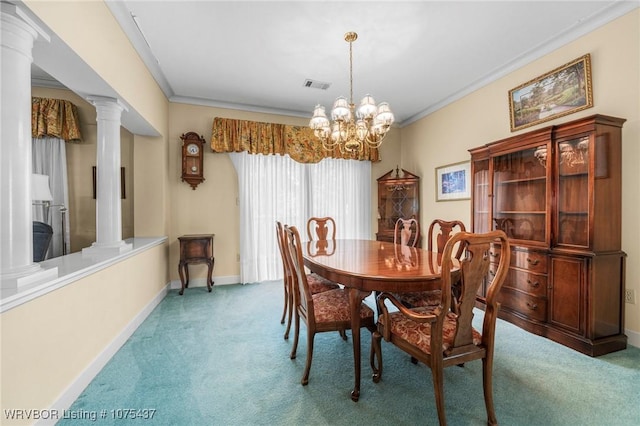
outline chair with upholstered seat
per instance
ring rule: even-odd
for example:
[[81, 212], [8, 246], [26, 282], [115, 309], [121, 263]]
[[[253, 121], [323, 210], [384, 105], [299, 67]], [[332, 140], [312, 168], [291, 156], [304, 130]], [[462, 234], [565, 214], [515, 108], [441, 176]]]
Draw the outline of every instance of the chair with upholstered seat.
[[[310, 370], [312, 359], [315, 334], [323, 332], [351, 329], [351, 313], [348, 292], [341, 288], [316, 294], [312, 294], [309, 287], [308, 278], [304, 268], [300, 236], [296, 228], [285, 226], [285, 241], [286, 251], [294, 271], [293, 287], [295, 311], [294, 341], [290, 357], [295, 360], [300, 331], [300, 320], [304, 321], [306, 325], [307, 337], [307, 351], [305, 367], [301, 382], [302, 386], [308, 384]], [[372, 332], [375, 328], [373, 310], [363, 303], [359, 311], [361, 327], [368, 327]]]
[[[483, 390], [489, 425], [497, 424], [493, 402], [492, 377], [496, 320], [499, 308], [498, 295], [508, 271], [510, 259], [510, 244], [504, 231], [494, 231], [483, 234], [460, 232], [451, 237], [445, 247], [442, 257], [441, 288], [441, 303], [436, 307], [408, 308], [392, 295], [388, 293], [380, 293], [377, 302], [382, 313], [378, 318], [377, 330], [372, 337], [371, 365], [374, 372], [373, 381], [377, 382], [381, 379], [383, 370], [381, 339], [393, 344], [430, 368], [435, 392], [436, 405], [440, 425], [446, 425], [443, 382], [443, 368], [458, 365], [477, 359], [483, 360]], [[472, 322], [478, 290], [488, 278], [493, 258], [489, 253], [492, 246], [500, 251], [499, 260], [495, 273], [488, 283], [485, 300], [486, 306], [481, 332], [473, 328]], [[460, 260], [459, 271], [451, 271], [456, 251], [462, 246], [463, 255]], [[460, 295], [453, 298], [451, 286], [459, 277]], [[398, 311], [390, 312], [384, 301], [389, 301]], [[465, 387], [470, 396], [472, 387]]]
[[[436, 252], [442, 254], [447, 243], [454, 233], [466, 231], [464, 223], [458, 220], [448, 221], [438, 219], [434, 219], [431, 223], [428, 229], [427, 238], [427, 247], [428, 251]], [[417, 307], [438, 306], [440, 299], [440, 293], [437, 291], [429, 291], [394, 294], [406, 307]], [[460, 244], [453, 252], [454, 258], [459, 259], [463, 252], [463, 248]]]
[[[315, 242], [312, 247], [316, 256], [319, 255], [331, 255], [335, 249], [336, 227], [335, 220], [331, 217], [310, 217], [307, 221], [307, 234], [309, 241]], [[348, 339], [344, 330], [338, 330], [341, 336], [344, 340]]]
[[[289, 259], [285, 252], [286, 246], [284, 242], [284, 228], [281, 222], [277, 221], [276, 226], [277, 241], [282, 261], [284, 277], [283, 276], [284, 292], [284, 306], [281, 321], [282, 325], [287, 319], [287, 326], [285, 331], [284, 338], [288, 339], [292, 321], [292, 317], [294, 306], [292, 284], [294, 272], [290, 264]], [[341, 288], [338, 284], [313, 273], [307, 274], [310, 292], [314, 294], [326, 291]]]

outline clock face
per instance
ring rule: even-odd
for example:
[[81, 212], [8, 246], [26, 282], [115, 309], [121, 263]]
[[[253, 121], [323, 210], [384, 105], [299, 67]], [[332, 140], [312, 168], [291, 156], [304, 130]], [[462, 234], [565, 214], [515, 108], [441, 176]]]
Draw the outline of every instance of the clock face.
[[187, 147], [187, 152], [192, 155], [197, 155], [199, 152], [199, 146], [195, 144], [189, 144]]

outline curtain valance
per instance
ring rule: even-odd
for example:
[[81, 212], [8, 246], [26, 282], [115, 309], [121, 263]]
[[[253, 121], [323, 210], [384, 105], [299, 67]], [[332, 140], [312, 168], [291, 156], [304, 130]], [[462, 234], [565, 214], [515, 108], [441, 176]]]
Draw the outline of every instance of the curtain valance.
[[32, 97], [32, 137], [37, 138], [45, 136], [55, 137], [63, 139], [68, 142], [80, 142], [82, 138], [81, 135], [78, 114], [76, 105], [67, 100], [46, 98]]
[[325, 150], [320, 141], [315, 138], [312, 130], [308, 127], [222, 118], [215, 117], [213, 123], [212, 130], [211, 147], [214, 152], [248, 152], [252, 154], [276, 154], [283, 155], [287, 154], [296, 161], [302, 163], [316, 163], [325, 158], [336, 158], [366, 160], [374, 162], [379, 161], [379, 153], [377, 148], [366, 148], [358, 155], [342, 154], [337, 147], [332, 151]]

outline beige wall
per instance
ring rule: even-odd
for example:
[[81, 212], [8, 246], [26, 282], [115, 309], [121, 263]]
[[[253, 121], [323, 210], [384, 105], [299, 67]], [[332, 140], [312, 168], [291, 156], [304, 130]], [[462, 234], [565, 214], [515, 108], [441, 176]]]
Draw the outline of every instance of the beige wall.
[[[216, 262], [213, 276], [238, 276], [240, 272], [237, 257], [240, 251], [239, 244], [239, 208], [236, 203], [238, 195], [238, 185], [237, 176], [228, 154], [213, 153], [209, 148], [205, 148], [204, 163], [204, 171], [205, 181], [194, 190], [186, 183], [181, 181], [181, 135], [191, 131], [203, 136], [208, 147], [211, 140], [213, 118], [219, 117], [294, 125], [307, 125], [309, 119], [200, 106], [172, 103], [170, 107], [169, 144], [169, 191], [171, 195], [171, 222], [169, 240], [171, 250], [170, 271], [171, 280], [178, 280], [179, 245], [177, 239], [181, 235], [191, 233], [215, 233]], [[382, 161], [372, 166], [372, 188], [376, 188], [376, 178], [394, 168], [400, 161], [400, 150], [399, 129], [392, 129], [381, 149]], [[192, 278], [205, 278], [207, 266], [190, 269]], [[375, 190], [372, 196], [372, 211], [376, 211], [377, 200]], [[376, 230], [375, 220], [372, 224], [372, 237]]]
[[422, 210], [421, 223], [428, 223], [435, 218], [459, 218], [470, 226], [470, 201], [435, 202], [434, 168], [446, 164], [468, 160], [470, 156], [467, 150], [512, 135], [509, 124], [508, 91], [517, 86], [587, 53], [591, 53], [594, 107], [589, 109], [517, 132], [522, 133], [538, 128], [598, 113], [626, 118], [623, 130], [623, 210], [622, 221], [623, 231], [622, 248], [627, 254], [626, 286], [636, 291], [636, 305], [626, 304], [626, 328], [640, 334], [640, 263], [636, 261], [640, 255], [640, 226], [636, 215], [640, 208], [640, 169], [637, 165], [640, 161], [640, 64], [640, 10], [636, 10], [516, 71], [407, 127], [402, 129], [402, 166], [424, 178], [424, 184], [421, 191]]
[[1, 387], [1, 409], [46, 409], [52, 406], [60, 396], [129, 324], [152, 299], [165, 290], [166, 276], [163, 269], [157, 267], [165, 262], [168, 249], [165, 243], [71, 284], [3, 313], [0, 317], [2, 332], [1, 354], [2, 364]]

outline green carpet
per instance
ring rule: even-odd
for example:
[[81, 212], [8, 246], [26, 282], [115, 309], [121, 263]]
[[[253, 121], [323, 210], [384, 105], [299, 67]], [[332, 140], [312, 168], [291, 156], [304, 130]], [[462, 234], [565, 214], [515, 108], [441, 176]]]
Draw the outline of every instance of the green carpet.
[[[384, 373], [381, 383], [373, 384], [368, 358], [371, 338], [368, 330], [362, 332], [363, 372], [360, 401], [354, 404], [349, 397], [353, 384], [353, 368], [351, 339], [345, 342], [335, 332], [316, 335], [313, 363], [308, 386], [300, 385], [306, 354], [306, 334], [303, 326], [297, 360], [289, 359], [293, 335], [288, 342], [283, 339], [284, 326], [279, 323], [282, 310], [282, 282], [270, 282], [261, 284], [216, 286], [211, 294], [199, 287], [186, 290], [182, 297], [173, 289], [90, 384], [70, 408], [69, 413], [104, 412], [105, 418], [60, 420], [59, 425], [101, 424], [216, 425], [427, 425], [438, 424], [430, 372], [425, 366], [412, 364], [407, 355], [383, 341]], [[633, 347], [594, 359], [524, 331], [504, 321], [498, 321], [494, 370], [494, 395], [498, 421], [503, 425], [640, 425], [640, 349]], [[486, 417], [482, 393], [481, 362], [445, 369], [445, 395], [447, 418], [449, 425], [485, 425]], [[482, 311], [477, 311], [475, 321], [481, 321]], [[141, 416], [135, 420], [121, 418], [133, 415]]]

